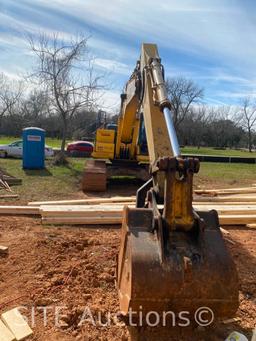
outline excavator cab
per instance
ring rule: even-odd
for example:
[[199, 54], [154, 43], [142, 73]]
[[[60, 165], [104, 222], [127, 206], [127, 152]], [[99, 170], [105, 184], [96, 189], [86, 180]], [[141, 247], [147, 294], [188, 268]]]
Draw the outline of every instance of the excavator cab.
[[171, 110], [172, 106], [168, 98], [165, 85], [163, 67], [155, 44], [143, 44], [137, 74], [140, 91], [137, 111], [143, 113], [150, 163], [150, 179], [138, 190], [136, 208], [124, 207], [120, 249], [117, 262], [117, 286], [121, 311], [124, 316], [128, 316], [132, 312], [139, 312], [145, 317], [148, 312], [156, 312], [160, 313], [168, 311], [177, 312], [186, 311], [193, 313], [203, 306], [211, 309], [215, 317], [228, 317], [234, 315], [238, 307], [238, 280], [235, 265], [226, 247], [220, 230], [217, 212], [213, 210], [208, 212], [195, 211], [192, 205], [193, 195], [193, 175], [199, 171], [199, 160], [192, 158], [185, 158], [181, 157], [176, 134], [172, 121]]

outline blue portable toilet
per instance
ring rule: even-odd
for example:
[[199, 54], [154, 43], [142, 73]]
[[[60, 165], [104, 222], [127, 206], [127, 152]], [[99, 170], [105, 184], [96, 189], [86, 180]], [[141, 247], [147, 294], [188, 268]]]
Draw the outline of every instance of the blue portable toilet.
[[45, 168], [45, 130], [40, 128], [33, 127], [29, 127], [24, 129], [23, 130], [23, 168], [26, 169], [41, 169]]

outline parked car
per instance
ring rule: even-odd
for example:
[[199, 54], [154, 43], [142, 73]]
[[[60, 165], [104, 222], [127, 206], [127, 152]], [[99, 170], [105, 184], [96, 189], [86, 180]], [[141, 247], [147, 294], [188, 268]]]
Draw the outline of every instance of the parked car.
[[93, 152], [93, 147], [94, 147], [93, 143], [92, 143], [88, 141], [76, 141], [69, 143], [67, 146], [67, 153], [71, 156], [83, 156], [90, 157], [92, 152]]
[[[23, 142], [24, 141], [20, 140], [10, 143], [11, 144], [0, 145], [0, 157], [4, 158], [7, 157], [15, 157], [22, 158], [23, 154]], [[52, 148], [46, 145], [45, 146], [45, 157], [50, 157], [54, 155], [54, 152]]]

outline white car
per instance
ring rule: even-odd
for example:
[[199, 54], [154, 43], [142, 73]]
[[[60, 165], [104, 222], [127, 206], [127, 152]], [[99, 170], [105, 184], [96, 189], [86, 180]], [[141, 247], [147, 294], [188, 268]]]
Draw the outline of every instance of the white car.
[[[0, 157], [4, 158], [7, 157], [15, 157], [22, 158], [23, 154], [23, 141], [21, 140], [8, 144], [4, 145], [0, 145]], [[54, 152], [52, 148], [46, 145], [45, 146], [45, 157], [50, 157], [54, 155]]]

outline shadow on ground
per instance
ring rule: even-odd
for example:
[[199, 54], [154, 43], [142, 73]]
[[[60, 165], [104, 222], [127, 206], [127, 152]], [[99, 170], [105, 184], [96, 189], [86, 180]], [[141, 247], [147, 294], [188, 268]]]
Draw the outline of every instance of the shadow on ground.
[[52, 173], [46, 168], [44, 169], [35, 169], [31, 170], [27, 169], [24, 169], [25, 174], [29, 176], [39, 176], [43, 177], [48, 176], [52, 176]]

